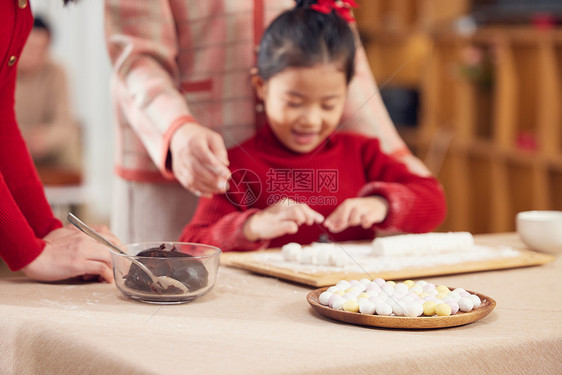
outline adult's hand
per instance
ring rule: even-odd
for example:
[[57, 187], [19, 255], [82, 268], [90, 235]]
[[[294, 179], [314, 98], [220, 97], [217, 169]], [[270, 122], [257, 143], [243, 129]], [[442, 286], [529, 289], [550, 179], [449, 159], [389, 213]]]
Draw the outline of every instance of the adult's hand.
[[[40, 281], [54, 281], [67, 279], [80, 276], [89, 280], [95, 274], [102, 280], [109, 282], [113, 281], [112, 265], [110, 253], [107, 247], [98, 243], [72, 226], [67, 226], [53, 231], [43, 238], [46, 243], [42, 253], [22, 270], [27, 276]], [[105, 237], [118, 243], [113, 235], [104, 227], [96, 227]]]
[[227, 153], [222, 137], [214, 131], [196, 123], [187, 123], [176, 130], [173, 135], [170, 144], [172, 159], [172, 170], [177, 180], [188, 190], [197, 195], [209, 196], [214, 193], [221, 193], [226, 191], [228, 187], [227, 181], [230, 175]]

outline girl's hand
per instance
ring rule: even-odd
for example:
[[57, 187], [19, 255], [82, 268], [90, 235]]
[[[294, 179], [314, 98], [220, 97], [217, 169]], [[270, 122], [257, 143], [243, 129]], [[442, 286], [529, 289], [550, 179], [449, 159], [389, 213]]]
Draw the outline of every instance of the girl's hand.
[[360, 226], [365, 229], [371, 228], [374, 224], [382, 222], [386, 218], [388, 211], [388, 202], [383, 198], [379, 196], [371, 196], [369, 197], [353, 198], [347, 199], [332, 212], [324, 222], [324, 226], [333, 233], [337, 233], [354, 226]]
[[321, 223], [325, 220], [321, 214], [313, 210], [307, 204], [300, 204], [290, 199], [284, 199], [249, 217], [244, 226], [244, 235], [250, 241], [256, 241], [262, 239], [272, 239], [287, 234], [293, 234], [298, 232], [299, 226], [304, 224], [309, 225], [316, 223]]
[[175, 130], [170, 143], [170, 149], [172, 157], [172, 170], [176, 178], [183, 187], [195, 194], [209, 196], [214, 193], [221, 193], [227, 190], [227, 180], [230, 175], [227, 153], [222, 137], [214, 131], [196, 123], [188, 123]]

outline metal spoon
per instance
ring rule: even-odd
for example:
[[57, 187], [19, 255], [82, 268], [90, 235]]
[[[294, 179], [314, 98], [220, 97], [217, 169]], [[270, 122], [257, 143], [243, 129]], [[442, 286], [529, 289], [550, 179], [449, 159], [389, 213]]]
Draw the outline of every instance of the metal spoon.
[[[170, 287], [174, 287], [182, 291], [176, 294], [186, 294], [190, 291], [186, 286], [178, 280], [167, 276], [157, 276], [153, 274], [151, 270], [144, 265], [144, 264], [131, 256], [130, 260], [146, 273], [146, 274], [151, 280], [154, 286], [158, 289], [164, 292]], [[67, 220], [87, 235], [102, 244], [109, 247], [112, 252], [130, 256], [122, 250], [116, 245], [102, 236], [84, 223], [74, 215], [72, 213], [68, 213]]]

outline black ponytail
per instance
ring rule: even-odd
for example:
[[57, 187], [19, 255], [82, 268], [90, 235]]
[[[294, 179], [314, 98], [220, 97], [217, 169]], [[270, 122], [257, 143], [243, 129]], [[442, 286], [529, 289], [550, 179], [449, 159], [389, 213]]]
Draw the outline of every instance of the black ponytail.
[[336, 63], [345, 74], [347, 83], [349, 83], [354, 73], [356, 42], [354, 32], [346, 21], [334, 12], [325, 14], [309, 8], [316, 1], [306, 0], [296, 0], [296, 7], [281, 14], [271, 23], [264, 33], [259, 47], [257, 67], [259, 76], [266, 80], [289, 67], [308, 67], [323, 63]]
[[296, 4], [296, 8], [305, 7], [310, 7], [310, 5], [314, 4], [318, 1], [314, 0], [295, 0]]

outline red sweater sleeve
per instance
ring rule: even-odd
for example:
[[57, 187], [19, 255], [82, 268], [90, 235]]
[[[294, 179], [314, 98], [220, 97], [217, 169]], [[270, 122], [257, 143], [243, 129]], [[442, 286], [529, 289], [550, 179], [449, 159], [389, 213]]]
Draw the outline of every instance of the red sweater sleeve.
[[368, 182], [359, 192], [358, 196], [369, 196], [376, 195], [384, 197], [389, 202], [389, 209], [386, 219], [375, 227], [382, 229], [395, 230], [411, 233], [420, 233], [432, 231], [444, 220], [446, 213], [446, 202], [443, 190], [438, 181], [432, 177], [421, 177], [409, 171], [406, 166], [380, 151], [377, 140], [372, 139], [367, 141], [363, 150], [364, 163]]
[[17, 129], [10, 130], [8, 126], [2, 126], [2, 134], [0, 138], [0, 237], [0, 255], [12, 270], [18, 270], [25, 266], [37, 257], [44, 247], [44, 242], [40, 239], [53, 230], [63, 225], [54, 217], [44, 194], [43, 188], [27, 151]]
[[223, 251], [246, 251], [264, 249], [269, 245], [269, 241], [263, 240], [252, 242], [246, 239], [243, 233], [243, 227], [246, 220], [253, 214], [260, 210], [254, 209], [238, 210], [236, 206], [226, 198], [226, 195], [222, 194], [216, 195], [211, 198], [201, 198], [194, 216], [190, 222], [183, 230], [179, 240], [186, 242], [194, 242], [207, 244], [219, 247]]
[[45, 244], [41, 238], [62, 225], [54, 216], [45, 197], [42, 185], [16, 123], [14, 111], [14, 95], [17, 64], [9, 63], [11, 56], [18, 57], [33, 22], [29, 6], [20, 9], [15, 1], [2, 1], [0, 5], [0, 81], [0, 255], [12, 270], [18, 270], [30, 263], [40, 254]]

